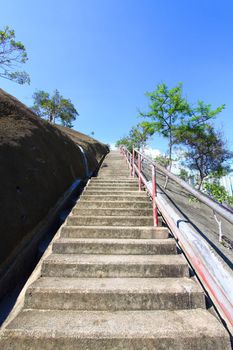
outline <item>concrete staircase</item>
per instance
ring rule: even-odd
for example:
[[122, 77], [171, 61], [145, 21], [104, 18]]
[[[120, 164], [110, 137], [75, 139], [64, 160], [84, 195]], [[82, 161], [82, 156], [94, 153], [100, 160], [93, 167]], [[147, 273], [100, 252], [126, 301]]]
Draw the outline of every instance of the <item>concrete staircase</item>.
[[155, 349], [159, 350], [170, 349], [185, 350], [192, 349], [225, 350], [231, 348], [228, 334], [216, 317], [209, 313], [205, 308], [205, 296], [194, 278], [190, 278], [189, 267], [184, 257], [178, 253], [175, 242], [169, 235], [168, 229], [163, 226], [160, 217], [160, 227], [153, 227], [152, 205], [145, 192], [138, 192], [136, 180], [132, 179], [124, 161], [118, 152], [111, 152], [106, 158], [97, 177], [91, 180], [62, 228], [60, 237], [53, 243], [53, 253], [43, 261], [40, 278], [27, 288], [24, 306], [17, 316], [1, 332], [0, 349], [71, 349], [99, 350], [112, 349]]

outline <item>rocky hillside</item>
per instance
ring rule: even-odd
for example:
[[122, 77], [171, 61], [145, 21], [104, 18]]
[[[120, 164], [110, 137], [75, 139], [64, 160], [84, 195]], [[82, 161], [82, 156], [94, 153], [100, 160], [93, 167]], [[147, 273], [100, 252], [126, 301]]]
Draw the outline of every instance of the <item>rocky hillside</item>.
[[88, 160], [89, 170], [94, 171], [100, 160], [108, 151], [107, 146], [81, 133], [58, 126], [54, 126], [39, 118], [29, 109], [16, 99], [0, 89], [0, 194], [0, 275], [3, 267], [10, 258], [19, 244], [47, 214], [50, 209], [77, 178], [85, 178], [85, 169], [82, 154], [77, 144], [81, 145], [84, 150]]

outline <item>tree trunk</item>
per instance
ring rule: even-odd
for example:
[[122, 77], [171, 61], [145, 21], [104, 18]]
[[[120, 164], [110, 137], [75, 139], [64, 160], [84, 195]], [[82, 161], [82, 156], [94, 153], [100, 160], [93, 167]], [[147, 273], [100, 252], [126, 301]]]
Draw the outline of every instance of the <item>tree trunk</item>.
[[[170, 129], [169, 140], [169, 161], [168, 170], [171, 171], [172, 161], [172, 142], [173, 144], [171, 131]], [[164, 188], [165, 190], [168, 184], [168, 176], [166, 176], [165, 185], [164, 183]]]
[[198, 190], [202, 190], [201, 189], [203, 183], [204, 177], [200, 176], [200, 180], [198, 184]]

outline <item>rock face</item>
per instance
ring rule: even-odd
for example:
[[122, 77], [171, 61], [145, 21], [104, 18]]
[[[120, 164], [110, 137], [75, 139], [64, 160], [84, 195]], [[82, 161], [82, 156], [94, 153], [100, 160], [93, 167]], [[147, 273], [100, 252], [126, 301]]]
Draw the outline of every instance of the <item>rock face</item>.
[[77, 144], [81, 145], [86, 153], [89, 169], [94, 171], [100, 160], [108, 151], [107, 146], [85, 135], [66, 128], [54, 126], [39, 118], [28, 108], [12, 96], [0, 89], [0, 177], [1, 181], [0, 190], [0, 236], [2, 244], [0, 246], [0, 275], [4, 267], [19, 244], [28, 234], [47, 214], [50, 209], [77, 178], [85, 178], [85, 171], [83, 156]]

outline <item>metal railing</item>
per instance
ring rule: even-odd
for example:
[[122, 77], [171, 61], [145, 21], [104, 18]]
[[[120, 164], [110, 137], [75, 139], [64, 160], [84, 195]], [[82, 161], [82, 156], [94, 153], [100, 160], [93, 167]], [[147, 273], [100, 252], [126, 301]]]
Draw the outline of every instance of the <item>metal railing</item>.
[[[129, 167], [133, 169], [132, 172], [134, 175], [135, 169], [138, 174], [138, 168], [135, 163], [135, 154], [138, 155], [138, 159], [141, 166], [142, 159], [147, 161], [155, 171], [157, 168], [161, 172], [167, 177], [173, 180], [193, 196], [213, 210], [214, 214], [218, 214], [224, 218], [230, 223], [233, 224], [233, 210], [230, 209], [201, 192], [195, 189], [172, 173], [137, 150], [133, 149], [132, 155], [126, 147], [122, 146], [121, 151], [125, 156], [127, 160]], [[139, 172], [141, 179], [143, 176], [141, 173], [141, 167]], [[143, 182], [146, 187], [148, 187], [144, 180]], [[139, 181], [140, 183], [140, 178]]]
[[[197, 232], [195, 227], [189, 227], [189, 220], [184, 220], [172, 209], [172, 205], [177, 203], [165, 201], [163, 195], [164, 191], [160, 184], [159, 188], [162, 190], [157, 193], [157, 187], [156, 174], [158, 179], [161, 179], [161, 172], [165, 178], [166, 176], [174, 186], [174, 182], [183, 188], [189, 194], [196, 198], [202, 203], [212, 210], [216, 218], [216, 213], [233, 225], [233, 211], [229, 208], [225, 207], [208, 196], [193, 188], [184, 181], [171, 173], [166, 169], [149, 158], [134, 148], [132, 154], [126, 147], [122, 146], [120, 150], [126, 161], [133, 177], [137, 174], [138, 182], [138, 186], [139, 192], [144, 187], [151, 197], [153, 202], [154, 224], [158, 226], [158, 218], [157, 207], [162, 215], [189, 261], [191, 265], [196, 272], [198, 277], [205, 289], [209, 294], [221, 316], [224, 319], [228, 326], [233, 327], [233, 299], [232, 292], [233, 278], [232, 273], [229, 272], [228, 267], [225, 268], [220, 260], [216, 259], [218, 253], [214, 254], [213, 249], [207, 246], [206, 243]], [[151, 167], [151, 176], [149, 169]]]
[[[134, 178], [136, 173], [138, 177], [138, 188], [140, 192], [142, 190], [142, 186], [144, 185], [147, 192], [148, 192], [152, 199], [153, 210], [154, 226], [158, 226], [158, 214], [156, 201], [157, 193], [156, 172], [156, 164], [152, 162], [151, 163], [151, 186], [148, 185], [148, 181], [147, 180], [143, 174], [141, 165], [143, 157], [143, 154], [138, 151], [134, 148], [132, 155], [125, 147], [121, 147], [120, 149], [122, 154], [125, 156], [126, 160], [131, 171], [131, 174]], [[137, 163], [136, 161], [137, 158]]]

